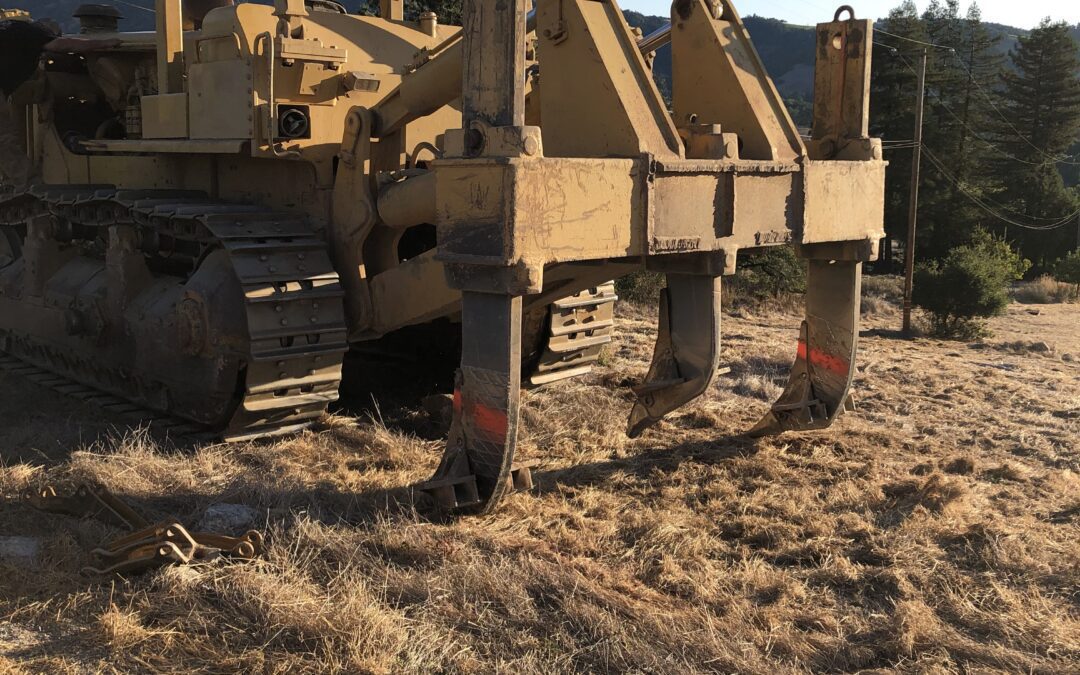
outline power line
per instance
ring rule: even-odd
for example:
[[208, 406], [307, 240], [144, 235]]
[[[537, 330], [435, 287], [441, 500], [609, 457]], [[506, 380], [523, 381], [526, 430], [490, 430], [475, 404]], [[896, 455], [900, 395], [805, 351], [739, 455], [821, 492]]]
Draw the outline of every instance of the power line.
[[1052, 231], [1069, 224], [1074, 220], [1071, 218], [1048, 225], [1034, 225], [1022, 223], [1005, 216], [998, 212], [982, 201], [975, 195], [969, 191], [961, 184], [946, 173], [946, 169], [935, 159], [931, 158], [931, 161], [947, 180], [956, 184], [959, 190], [972, 202], [978, 207], [989, 215], [996, 219], [1023, 229], [1035, 231]]
[[[956, 53], [955, 49], [944, 46], [903, 37], [875, 28], [875, 32], [899, 39], [929, 46], [948, 50], [968, 74], [971, 81], [985, 98], [1001, 119], [1006, 122], [1018, 138], [1026, 143], [1049, 160], [1058, 163], [1074, 166], [1080, 166], [1080, 162], [1069, 161], [1074, 155], [1066, 155], [1062, 157], [1054, 157], [1034, 144], [1013, 125], [993, 102], [988, 94], [975, 78], [973, 72], [967, 67]], [[980, 135], [946, 105], [940, 96], [931, 90], [930, 93], [946, 111], [969, 130], [975, 138], [997, 151], [1008, 159], [1032, 166], [1041, 166], [1043, 162], [1035, 162], [1019, 158], [1004, 150]], [[913, 73], [917, 75], [916, 70], [897, 48], [882, 42], [874, 42], [889, 49], [890, 54], [902, 60], [907, 68]]]
[[146, 7], [126, 0], [112, 0], [119, 4], [135, 8], [151, 13], [155, 13], [157, 11], [153, 8]]
[[[1035, 162], [1017, 157], [1008, 152], [982, 136], [950, 108], [938, 94], [931, 90], [927, 92], [934, 98], [943, 109], [947, 112], [958, 122], [970, 132], [973, 137], [1007, 158], [1014, 161], [1031, 166], [1042, 166], [1045, 162]], [[903, 55], [895, 51], [890, 53], [902, 60], [907, 68], [913, 73], [917, 75], [917, 71]], [[1063, 162], [1067, 164], [1074, 164], [1070, 162]]]
[[[979, 208], [996, 219], [1024, 229], [1039, 231], [1051, 231], [1064, 226], [1080, 215], [1080, 209], [1067, 216], [1050, 218], [1021, 214], [1013, 209], [976, 195], [946, 168], [945, 164], [928, 148], [921, 143], [921, 139], [917, 139], [909, 145], [905, 140], [898, 140], [884, 146], [883, 149], [915, 148], [916, 157], [913, 161], [913, 175], [917, 176], [917, 157], [919, 152], [925, 150], [928, 158], [946, 180], [952, 184]], [[985, 139], [946, 105], [936, 93], [929, 92], [937, 99], [941, 106], [971, 133], [974, 137], [1006, 156], [1016, 161], [1033, 165], [1041, 165], [1041, 163], [1028, 162], [1015, 157]], [[898, 50], [884, 43], [879, 43], [886, 47], [890, 47], [890, 53], [900, 58], [906, 67], [915, 74], [919, 81], [920, 102], [916, 112], [921, 112], [921, 96], [925, 89], [924, 78]], [[996, 211], [994, 207], [1038, 220], [1053, 221], [1046, 224], [1035, 225], [1028, 223], [1019, 222]], [[914, 204], [917, 187], [917, 178], [914, 178], [912, 188], [912, 199]], [[922, 50], [922, 73], [925, 73], [926, 49]], [[920, 135], [920, 123], [916, 122], [916, 135]], [[909, 223], [909, 238], [914, 229]], [[930, 43], [922, 43], [932, 47], [941, 47]], [[910, 40], [919, 43], [922, 41]]]
[[947, 170], [942, 161], [937, 158], [932, 151], [924, 147], [927, 156], [942, 175], [947, 180], [953, 184], [971, 201], [987, 213], [1001, 221], [1025, 229], [1039, 231], [1048, 231], [1055, 230], [1073, 222], [1080, 213], [1080, 209], [1065, 217], [1058, 219], [1053, 224], [1041, 225], [1033, 225], [1019, 222], [1007, 217], [996, 211], [982, 198], [969, 191], [967, 187]]
[[1056, 162], [1072, 165], [1080, 165], [1080, 162], [1072, 162], [1067, 160], [1076, 157], [1071, 155], [1066, 155], [1062, 157], [1054, 157], [1034, 144], [1017, 129], [1017, 128], [1001, 111], [989, 95], [975, 77], [974, 72], [968, 67], [954, 50], [953, 55], [964, 70], [969, 75], [969, 79], [976, 87], [997, 114], [1015, 133], [1018, 137], [1038, 152], [1049, 159]]
[[1070, 215], [1062, 217], [1058, 216], [1052, 217], [1030, 216], [995, 201], [987, 197], [977, 195], [966, 187], [963, 182], [947, 169], [943, 160], [939, 158], [928, 148], [923, 147], [925, 152], [944, 177], [981, 206], [991, 211], [995, 217], [1005, 218], [994, 210], [994, 207], [1033, 219], [1051, 221], [1048, 225], [1027, 225], [1009, 220], [1007, 222], [1031, 229], [1055, 229], [1080, 214], [1080, 209]]
[[[1030, 215], [1012, 208], [985, 196], [979, 196], [978, 199], [987, 204], [1002, 210], [1010, 212], [1018, 216], [1022, 216], [1030, 219], [1048, 221], [1055, 224], [1060, 222], [1062, 218], [1056, 216], [1050, 217]], [[945, 163], [941, 159], [936, 157], [932, 151], [928, 148], [924, 146], [924, 150], [930, 155], [934, 155], [938, 162]], [[953, 178], [959, 182], [959, 178], [953, 176]], [[1079, 209], [1077, 213], [1080, 213]]]
[[876, 27], [874, 27], [874, 33], [880, 33], [894, 38], [929, 47], [941, 49], [945, 49], [951, 51], [955, 51], [954, 48], [945, 45], [941, 45], [894, 34]]

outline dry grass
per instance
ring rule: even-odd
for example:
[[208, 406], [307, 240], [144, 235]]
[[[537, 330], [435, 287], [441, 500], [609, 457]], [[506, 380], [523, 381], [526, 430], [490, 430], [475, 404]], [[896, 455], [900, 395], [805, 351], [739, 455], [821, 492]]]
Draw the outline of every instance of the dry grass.
[[1012, 295], [1019, 302], [1029, 304], [1044, 304], [1074, 302], [1080, 301], [1080, 289], [1077, 285], [1058, 281], [1048, 275], [1043, 275], [1034, 280], [1018, 284], [1013, 290]]
[[864, 317], [876, 316], [881, 317], [888, 317], [897, 314], [902, 306], [903, 296], [903, 278], [895, 275], [864, 275], [862, 281], [862, 295], [861, 312]]
[[[513, 495], [495, 516], [446, 521], [413, 502], [407, 486], [430, 475], [440, 456], [440, 442], [405, 434], [396, 423], [413, 412], [390, 413], [389, 425], [341, 416], [328, 418], [322, 430], [268, 444], [171, 449], [136, 433], [113, 435], [98, 411], [7, 376], [0, 379], [0, 534], [40, 537], [43, 550], [37, 567], [0, 562], [0, 672], [671, 672], [777, 672], [881, 670], [912, 672], [1076, 672], [1080, 654], [1080, 366], [1062, 358], [1080, 352], [1080, 307], [1046, 307], [1037, 317], [1016, 309], [993, 323], [1001, 344], [1037, 339], [1055, 344], [1054, 353], [1037, 354], [920, 339], [910, 342], [875, 336], [864, 338], [856, 387], [859, 410], [826, 432], [752, 441], [740, 434], [765, 410], [793, 353], [798, 316], [786, 313], [725, 318], [724, 362], [733, 369], [707, 396], [635, 442], [623, 437], [629, 383], [644, 374], [655, 326], [645, 311], [624, 307], [618, 341], [593, 377], [526, 394], [522, 455], [543, 460], [535, 493]], [[164, 569], [131, 579], [100, 580], [78, 575], [89, 547], [109, 533], [104, 525], [33, 512], [15, 501], [21, 488], [42, 479], [99, 479], [148, 514], [195, 522], [214, 503], [244, 503], [256, 508], [270, 548], [264, 562]], [[895, 329], [896, 317], [873, 314], [871, 326]]]

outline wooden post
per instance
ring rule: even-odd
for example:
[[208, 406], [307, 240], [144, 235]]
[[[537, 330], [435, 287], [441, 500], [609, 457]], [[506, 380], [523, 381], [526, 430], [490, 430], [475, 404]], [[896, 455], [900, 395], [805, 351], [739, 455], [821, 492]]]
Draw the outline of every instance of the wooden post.
[[911, 335], [911, 316], [915, 243], [920, 168], [926, 69], [927, 63], [927, 48], [922, 48], [917, 83], [917, 97], [910, 193], [909, 200], [909, 217], [905, 258], [905, 272], [903, 310], [903, 335]]

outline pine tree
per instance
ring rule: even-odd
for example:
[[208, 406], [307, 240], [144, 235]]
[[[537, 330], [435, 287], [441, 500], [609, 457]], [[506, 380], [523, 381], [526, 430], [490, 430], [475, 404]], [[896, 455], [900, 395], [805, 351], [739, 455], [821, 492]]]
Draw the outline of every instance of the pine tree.
[[[404, 13], [406, 21], [416, 21], [421, 13], [431, 11], [436, 13], [441, 23], [452, 25], [461, 25], [461, 18], [462, 4], [461, 0], [405, 0]], [[343, 4], [353, 13], [365, 15], [377, 15], [379, 11], [379, 0], [346, 0]]]
[[[995, 165], [1001, 178], [1001, 190], [995, 197], [997, 202], [1006, 206], [1017, 222], [1046, 226], [1078, 209], [1077, 193], [1066, 188], [1059, 165], [1063, 159], [1073, 163], [1079, 160], [1066, 157], [1070, 147], [1075, 145], [1080, 135], [1080, 52], [1067, 24], [1044, 19], [1028, 36], [1019, 38], [1018, 45], [1009, 55], [1013, 68], [1003, 73], [999, 107], [1005, 119], [995, 126], [995, 138], [1001, 149], [1012, 157], [1000, 157]], [[1020, 245], [1025, 254], [1038, 264], [1047, 265], [1075, 245], [1075, 228], [1068, 224], [1053, 230], [1013, 229], [1009, 233]]]
[[957, 97], [960, 102], [959, 116], [962, 122], [958, 144], [958, 153], [959, 162], [953, 165], [956, 177], [965, 182], [972, 182], [980, 180], [975, 170], [977, 165], [981, 165], [990, 149], [983, 140], [993, 118], [991, 93], [992, 85], [1000, 75], [1003, 60], [997, 49], [1001, 35], [991, 35], [981, 21], [981, 11], [976, 3], [972, 3], [963, 22], [962, 34], [953, 56], [963, 71], [962, 80]]
[[976, 3], [971, 4], [965, 17], [960, 23], [960, 33], [953, 51], [947, 54], [961, 70], [959, 80], [951, 97], [952, 113], [948, 113], [957, 123], [954, 127], [955, 138], [947, 157], [951, 176], [948, 180], [948, 196], [942, 205], [954, 226], [939, 228], [938, 248], [950, 249], [954, 246], [967, 243], [986, 218], [985, 213], [974, 204], [965, 193], [983, 195], [996, 184], [996, 176], [984, 169], [991, 158], [992, 148], [985, 139], [993, 117], [991, 87], [1001, 73], [1002, 57], [996, 49], [1001, 37], [990, 34], [981, 21], [981, 11]]
[[[875, 36], [875, 49], [872, 58], [871, 99], [871, 134], [882, 138], [886, 145], [886, 157], [891, 163], [886, 175], [885, 206], [885, 238], [877, 268], [892, 272], [894, 265], [894, 242], [904, 240], [907, 226], [908, 210], [908, 177], [911, 167], [911, 151], [907, 147], [889, 148], [889, 144], [912, 140], [914, 132], [914, 104], [916, 97], [916, 76], [910, 67], [912, 52], [911, 43], [880, 33]], [[905, 0], [880, 23], [881, 30], [903, 38], [922, 40], [926, 38], [917, 9], [912, 0]]]
[[929, 48], [924, 143], [927, 153], [948, 168], [947, 172], [937, 168], [932, 161], [928, 163], [920, 190], [919, 237], [920, 257], [941, 258], [956, 246], [969, 243], [986, 215], [967, 198], [963, 191], [981, 193], [987, 189], [990, 176], [976, 169], [985, 165], [986, 143], [981, 139], [986, 129], [988, 105], [979, 88], [989, 84], [998, 73], [1000, 60], [994, 52], [995, 43], [982, 24], [980, 12], [976, 4], [971, 5], [966, 16], [961, 18], [956, 0], [946, 0], [944, 5], [934, 0], [923, 14], [928, 40], [939, 47]]
[[[983, 26], [979, 9], [974, 3], [962, 18], [957, 0], [933, 0], [920, 17], [911, 3], [904, 3], [893, 11], [882, 27], [888, 33], [928, 43], [926, 90], [923, 131], [924, 163], [920, 179], [917, 250], [920, 259], [944, 257], [950, 249], [970, 242], [987, 215], [970, 201], [966, 193], [984, 194], [995, 180], [985, 169], [989, 149], [984, 138], [990, 114], [989, 93], [1001, 67], [996, 38]], [[916, 70], [922, 45], [884, 35], [879, 40], [895, 49], [877, 52], [872, 90], [880, 96], [873, 100], [876, 132], [906, 129], [905, 138], [913, 138]], [[908, 214], [910, 155], [907, 149], [899, 149], [889, 154], [891, 176], [887, 176], [887, 232], [905, 233]], [[939, 170], [933, 160], [940, 162], [948, 171]]]

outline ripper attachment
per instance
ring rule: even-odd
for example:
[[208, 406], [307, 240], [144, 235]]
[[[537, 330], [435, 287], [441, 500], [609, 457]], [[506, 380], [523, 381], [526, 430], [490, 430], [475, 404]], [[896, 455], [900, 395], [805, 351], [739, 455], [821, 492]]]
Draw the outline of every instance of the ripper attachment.
[[634, 439], [667, 414], [704, 393], [715, 378], [719, 365], [721, 290], [721, 277], [678, 274], [667, 274], [667, 286], [660, 296], [658, 335], [650, 368], [643, 383], [633, 388], [636, 400], [629, 418], [627, 434]]

